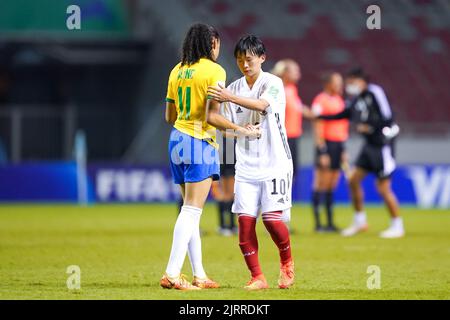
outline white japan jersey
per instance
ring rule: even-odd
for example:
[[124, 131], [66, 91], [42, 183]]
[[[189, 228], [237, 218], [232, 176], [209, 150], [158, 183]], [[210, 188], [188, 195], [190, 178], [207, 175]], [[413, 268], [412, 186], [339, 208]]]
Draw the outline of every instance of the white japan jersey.
[[285, 112], [286, 100], [284, 88], [282, 81], [279, 77], [262, 71], [251, 89], [250, 89], [244, 76], [227, 86], [234, 94], [243, 97], [258, 99], [263, 99], [269, 102], [269, 107], [263, 112], [253, 111], [232, 103], [223, 103], [221, 109], [222, 114], [233, 123], [243, 126], [249, 123], [253, 125], [257, 124], [261, 124], [261, 130], [262, 136], [258, 139], [250, 139], [247, 137], [237, 139], [236, 148], [236, 172], [235, 177], [237, 181], [262, 181], [271, 179], [287, 172], [292, 172], [293, 167], [291, 154], [287, 140], [285, 125]]

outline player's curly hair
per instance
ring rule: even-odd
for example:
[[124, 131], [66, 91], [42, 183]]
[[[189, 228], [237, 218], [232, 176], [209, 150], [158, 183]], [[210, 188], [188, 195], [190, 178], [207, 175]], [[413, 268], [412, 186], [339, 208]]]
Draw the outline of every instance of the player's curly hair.
[[188, 31], [184, 40], [182, 48], [182, 58], [181, 65], [191, 65], [197, 62], [202, 58], [206, 58], [214, 61], [212, 54], [212, 44], [214, 39], [220, 40], [219, 32], [214, 27], [204, 24], [198, 23], [191, 26]]

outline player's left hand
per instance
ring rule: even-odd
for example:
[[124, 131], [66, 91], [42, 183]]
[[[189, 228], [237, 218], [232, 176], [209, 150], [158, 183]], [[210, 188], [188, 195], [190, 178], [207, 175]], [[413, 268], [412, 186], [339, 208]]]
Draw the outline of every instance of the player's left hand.
[[253, 125], [249, 123], [245, 125], [245, 128], [251, 130], [255, 130], [260, 129], [261, 125], [261, 124], [258, 123], [258, 124]]
[[208, 90], [207, 93], [209, 97], [221, 103], [231, 101], [231, 100], [233, 96], [232, 92], [219, 83], [218, 86], [208, 86]]
[[251, 139], [259, 139], [261, 136], [261, 124], [251, 125], [253, 124], [248, 123], [243, 127], [251, 133], [246, 135], [247, 136]]
[[258, 140], [261, 136], [261, 123], [257, 123], [253, 125], [251, 124], [247, 124], [245, 127], [250, 130], [253, 131], [258, 131], [259, 133], [258, 137], [257, 135]]

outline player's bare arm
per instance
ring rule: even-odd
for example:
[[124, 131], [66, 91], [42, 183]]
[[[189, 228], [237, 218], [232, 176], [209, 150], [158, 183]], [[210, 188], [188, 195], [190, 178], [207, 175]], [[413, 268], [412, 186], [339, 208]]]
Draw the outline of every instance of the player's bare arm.
[[170, 102], [166, 102], [165, 121], [170, 124], [173, 125], [175, 122], [177, 118], [177, 116], [176, 107], [174, 103]]
[[349, 119], [351, 119], [350, 118], [352, 114], [351, 108], [347, 108], [340, 112], [335, 114], [329, 115], [316, 115], [316, 119], [329, 120]]
[[317, 119], [317, 115], [315, 115], [311, 109], [311, 108], [306, 105], [303, 105], [302, 112], [302, 116], [306, 119], [313, 121]]
[[[220, 130], [222, 135], [226, 138], [238, 138], [243, 135], [241, 135], [233, 130], [229, 130], [223, 131], [225, 130]], [[260, 124], [256, 125], [248, 124], [244, 126], [244, 128], [253, 131], [260, 130]], [[258, 138], [260, 137], [260, 133], [257, 137]]]
[[269, 102], [263, 99], [245, 98], [234, 94], [228, 89], [220, 85], [218, 86], [208, 86], [208, 95], [213, 99], [221, 103], [226, 102], [230, 102], [248, 109], [261, 112], [265, 111], [269, 106]]
[[211, 125], [223, 132], [232, 131], [230, 135], [235, 134], [235, 137], [242, 136], [247, 136], [251, 137], [256, 138], [260, 137], [261, 133], [258, 127], [253, 127], [245, 128], [235, 124], [224, 117], [220, 113], [220, 103], [217, 101], [208, 98], [206, 111], [207, 109], [206, 121]]

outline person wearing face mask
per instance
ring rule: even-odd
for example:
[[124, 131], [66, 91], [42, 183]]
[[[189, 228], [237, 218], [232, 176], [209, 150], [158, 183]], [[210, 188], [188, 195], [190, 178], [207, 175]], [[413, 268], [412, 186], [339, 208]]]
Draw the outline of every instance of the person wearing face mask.
[[394, 141], [399, 132], [399, 126], [394, 122], [391, 107], [383, 89], [378, 85], [369, 82], [368, 77], [361, 68], [355, 68], [347, 74], [345, 88], [347, 95], [351, 97], [349, 105], [342, 112], [332, 115], [321, 115], [316, 118], [324, 120], [349, 119], [356, 124], [356, 129], [364, 138], [365, 142], [355, 163], [355, 167], [350, 174], [349, 181], [352, 201], [355, 212], [353, 223], [346, 229], [342, 231], [342, 236], [352, 236], [360, 232], [367, 230], [368, 226], [364, 209], [362, 181], [369, 172], [376, 176], [376, 186], [388, 209], [391, 219], [390, 227], [379, 234], [381, 238], [398, 238], [405, 235], [402, 219], [399, 212], [399, 207], [396, 197], [391, 188], [391, 176], [396, 167], [394, 156]]

